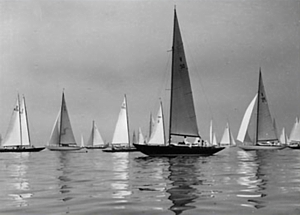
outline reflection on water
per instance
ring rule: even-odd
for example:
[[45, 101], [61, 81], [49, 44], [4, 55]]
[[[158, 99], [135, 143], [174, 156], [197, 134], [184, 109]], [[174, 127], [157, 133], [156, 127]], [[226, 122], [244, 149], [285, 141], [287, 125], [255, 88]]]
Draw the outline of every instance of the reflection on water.
[[265, 202], [262, 200], [266, 195], [264, 192], [267, 181], [264, 177], [264, 174], [262, 170], [263, 160], [257, 153], [259, 152], [247, 152], [240, 150], [236, 152], [237, 154], [239, 162], [238, 165], [237, 173], [241, 175], [238, 179], [237, 183], [247, 188], [240, 190], [242, 192], [236, 196], [241, 197], [247, 199], [248, 204], [243, 204], [240, 206], [253, 207], [258, 209], [262, 208], [266, 206]]
[[28, 167], [26, 163], [28, 162], [29, 153], [19, 153], [11, 155], [14, 156], [14, 163], [10, 164], [8, 168], [10, 174], [11, 182], [16, 192], [8, 194], [17, 204], [16, 205], [17, 207], [21, 207], [28, 206], [27, 200], [32, 197], [33, 194], [29, 192], [30, 188], [29, 182], [27, 178], [26, 177]]
[[59, 173], [58, 180], [59, 192], [60, 192], [62, 196], [61, 200], [64, 202], [68, 201], [72, 199], [73, 199], [70, 192], [71, 192], [72, 186], [70, 185], [71, 181], [70, 175], [72, 172], [69, 166], [70, 161], [71, 157], [72, 154], [67, 152], [57, 152], [58, 160], [59, 161], [57, 170]]
[[[115, 203], [125, 203], [128, 201], [126, 197], [131, 195], [133, 193], [132, 192], [129, 187], [128, 181], [129, 181], [129, 153], [114, 153], [112, 154], [113, 158], [113, 161], [112, 166], [113, 176], [111, 184], [111, 187], [113, 191], [112, 194], [112, 198], [116, 199]], [[125, 206], [124, 206], [119, 205], [114, 208], [122, 209], [120, 208], [125, 208]]]
[[168, 209], [172, 211], [176, 214], [181, 214], [183, 211], [191, 209], [196, 208], [195, 206], [189, 204], [195, 201], [194, 200], [198, 198], [197, 190], [194, 186], [201, 185], [202, 181], [198, 179], [196, 174], [197, 170], [194, 164], [198, 162], [198, 158], [189, 157], [180, 157], [176, 158], [169, 159], [169, 176], [168, 178], [171, 182], [172, 187], [165, 191], [170, 194], [168, 199], [171, 200], [173, 205]]

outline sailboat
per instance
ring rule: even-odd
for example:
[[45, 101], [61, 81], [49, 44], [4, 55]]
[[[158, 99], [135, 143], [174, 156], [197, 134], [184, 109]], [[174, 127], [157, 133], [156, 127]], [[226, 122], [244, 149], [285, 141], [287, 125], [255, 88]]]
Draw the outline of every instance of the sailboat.
[[71, 125], [70, 119], [68, 113], [65, 99], [64, 92], [62, 94], [62, 100], [61, 107], [53, 127], [49, 142], [48, 143], [47, 148], [52, 151], [71, 151], [83, 149], [81, 147], [76, 144], [76, 142]]
[[86, 145], [86, 148], [89, 149], [103, 149], [109, 146], [107, 145], [109, 144], [105, 144], [102, 138], [95, 122], [93, 120], [92, 125], [92, 130], [88, 141]]
[[137, 151], [137, 149], [133, 146], [130, 143], [129, 126], [128, 117], [127, 100], [126, 95], [124, 95], [124, 99], [119, 113], [118, 121], [117, 121], [112, 141], [110, 145], [112, 147], [105, 149], [102, 150], [105, 152], [128, 152]]
[[289, 139], [288, 147], [292, 149], [300, 149], [300, 125], [298, 117], [297, 117], [294, 125], [291, 131]]
[[[275, 127], [270, 112], [266, 95], [262, 79], [261, 68], [259, 72], [259, 77], [258, 92], [253, 99], [249, 105], [246, 111], [241, 124], [238, 135], [237, 140], [245, 144], [238, 146], [245, 150], [261, 150], [259, 149], [268, 150], [275, 150], [282, 149], [286, 146], [282, 146], [277, 136], [276, 128]], [[257, 108], [256, 114], [255, 131], [255, 139], [249, 145], [249, 135], [248, 130], [255, 103]]]
[[[169, 134], [167, 143], [163, 144], [158, 143], [156, 144], [133, 144], [137, 149], [148, 156], [207, 156], [212, 155], [224, 149], [224, 147], [215, 147], [211, 146], [207, 147], [201, 146], [200, 136], [198, 132], [197, 120], [196, 118], [191, 86], [183, 44], [177, 18], [176, 9], [174, 9], [174, 25], [173, 38], [172, 57], [171, 92], [170, 101]], [[193, 138], [199, 138], [199, 142], [186, 144], [182, 142], [173, 141], [178, 138], [180, 139]]]
[[227, 122], [222, 138], [220, 142], [220, 146], [227, 147], [232, 147], [236, 146], [236, 143], [233, 136], [228, 123]]
[[209, 144], [213, 146], [218, 146], [216, 135], [216, 134], [213, 129], [213, 121], [212, 119], [210, 123], [209, 138]]
[[141, 127], [140, 129], [139, 127], [138, 134], [138, 143], [140, 144], [144, 144], [145, 143], [145, 139], [142, 133]]
[[42, 150], [46, 148], [44, 147], [36, 147], [31, 144], [29, 128], [28, 121], [27, 110], [26, 108], [25, 97], [23, 96], [22, 100], [20, 105], [20, 99], [18, 94], [16, 105], [13, 111], [7, 133], [1, 144], [0, 151], [1, 152], [37, 152]]

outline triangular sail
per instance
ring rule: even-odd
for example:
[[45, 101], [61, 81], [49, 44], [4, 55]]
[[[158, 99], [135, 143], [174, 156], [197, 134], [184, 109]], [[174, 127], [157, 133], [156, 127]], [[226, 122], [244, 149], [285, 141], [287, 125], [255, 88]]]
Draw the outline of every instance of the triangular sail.
[[233, 135], [231, 131], [230, 130], [231, 143], [232, 146], [236, 146], [236, 142]]
[[218, 145], [216, 135], [217, 134], [213, 133], [212, 145], [215, 146], [217, 146]]
[[21, 145], [21, 140], [20, 121], [20, 116], [19, 111], [20, 109], [19, 98], [18, 96], [15, 107], [12, 114], [7, 132], [3, 141], [2, 146], [16, 146]]
[[211, 119], [210, 124], [209, 137], [209, 141], [211, 145], [213, 142], [213, 122]]
[[66, 104], [64, 94], [63, 92], [62, 102], [61, 113], [60, 135], [60, 144], [76, 145], [76, 142], [71, 125], [70, 119], [68, 113]]
[[59, 144], [59, 135], [60, 131], [59, 127], [60, 123], [60, 110], [56, 119], [51, 133], [49, 142], [48, 143], [49, 146], [58, 146]]
[[287, 144], [287, 138], [284, 126], [282, 129], [282, 131], [280, 137], [280, 142], [283, 144]]
[[127, 106], [126, 95], [121, 106], [121, 110], [120, 110], [114, 133], [112, 141], [112, 144], [124, 145], [128, 146], [129, 144], [129, 131], [127, 111]]
[[100, 133], [95, 122], [93, 121], [91, 134], [87, 143], [87, 146], [103, 146], [105, 145]]
[[192, 92], [188, 69], [181, 35], [177, 18], [176, 11], [174, 11], [174, 21], [173, 44], [172, 66], [171, 91], [171, 96], [170, 119], [170, 129], [169, 131], [170, 135], [188, 136], [197, 137], [199, 136], [196, 117]]
[[21, 125], [20, 123], [22, 138], [22, 146], [27, 146], [31, 145], [30, 142], [29, 130], [27, 114], [26, 106], [25, 101], [25, 97], [23, 97], [21, 102], [20, 111], [20, 119]]
[[298, 117], [296, 119], [293, 127], [290, 134], [289, 141], [300, 141], [300, 126], [299, 122]]
[[162, 104], [160, 104], [160, 107], [157, 115], [156, 122], [154, 126], [154, 128], [151, 136], [148, 142], [149, 145], [153, 144], [154, 145], [164, 145], [165, 143], [165, 137], [164, 124], [163, 113]]
[[83, 135], [81, 133], [81, 142], [80, 147], [83, 148], [85, 147]]
[[142, 133], [141, 128], [139, 128], [138, 139], [138, 143], [140, 144], [144, 144], [145, 142], [144, 137]]
[[257, 93], [247, 108], [241, 123], [241, 125], [238, 133], [237, 140], [241, 141], [239, 142], [244, 142], [245, 140], [246, 134], [248, 134], [248, 128], [250, 121], [253, 110], [257, 99]]
[[272, 119], [270, 112], [266, 95], [263, 83], [261, 72], [259, 74], [259, 87], [258, 94], [257, 115], [257, 128], [256, 141], [267, 141], [278, 140], [277, 134]]
[[231, 137], [228, 122], [227, 124], [222, 137], [220, 143], [222, 145], [230, 145], [231, 143]]

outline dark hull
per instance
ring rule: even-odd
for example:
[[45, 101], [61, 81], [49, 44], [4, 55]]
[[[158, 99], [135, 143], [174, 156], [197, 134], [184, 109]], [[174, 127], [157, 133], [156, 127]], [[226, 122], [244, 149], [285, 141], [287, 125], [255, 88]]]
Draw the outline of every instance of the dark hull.
[[180, 156], [210, 156], [224, 149], [226, 147], [211, 147], [193, 146], [191, 147], [187, 146], [167, 145], [169, 146], [163, 145], [147, 145], [133, 144], [139, 151], [149, 156], [156, 156], [154, 157], [163, 156], [169, 157]]
[[285, 146], [262, 146], [252, 145], [254, 146], [247, 145], [249, 146], [245, 145], [243, 146], [238, 146], [242, 149], [246, 151], [264, 150], [280, 150], [285, 148]]
[[135, 152], [140, 150], [136, 150], [138, 149], [131, 147], [133, 148], [112, 148], [101, 150], [104, 152], [114, 153], [117, 152]]
[[99, 147], [95, 146], [91, 146], [89, 147], [84, 147], [87, 149], [104, 149], [108, 147], [106, 146], [101, 146]]
[[44, 147], [32, 147], [28, 148], [20, 148], [16, 149], [10, 148], [0, 148], [0, 152], [19, 152], [17, 153], [22, 152], [38, 152], [43, 150], [44, 149], [46, 148]]
[[291, 149], [296, 149], [300, 150], [300, 145], [296, 146], [287, 146]]

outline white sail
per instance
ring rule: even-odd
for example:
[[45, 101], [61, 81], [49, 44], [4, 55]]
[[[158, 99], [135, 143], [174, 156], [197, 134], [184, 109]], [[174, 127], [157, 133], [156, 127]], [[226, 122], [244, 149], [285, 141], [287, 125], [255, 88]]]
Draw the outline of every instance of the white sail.
[[230, 130], [231, 142], [231, 146], [236, 146], [236, 142], [233, 135], [231, 131]]
[[97, 127], [96, 123], [93, 121], [91, 134], [87, 143], [87, 146], [104, 146], [105, 144]]
[[21, 145], [21, 140], [20, 121], [20, 112], [19, 114], [20, 107], [19, 102], [19, 98], [18, 96], [17, 101], [15, 107], [12, 114], [7, 132], [3, 141], [2, 146], [17, 146]]
[[60, 117], [60, 110], [57, 116], [52, 130], [48, 144], [48, 146], [58, 146], [59, 144], [59, 133]]
[[254, 107], [255, 104], [257, 99], [257, 93], [247, 108], [242, 121], [241, 124], [238, 134], [237, 139], [238, 140], [242, 142], [244, 142], [245, 138], [247, 132], [251, 117]]
[[127, 105], [126, 96], [124, 96], [124, 99], [122, 104], [121, 107], [116, 125], [115, 130], [113, 135], [112, 144], [123, 145], [128, 146], [129, 144], [129, 129], [128, 122], [127, 109]]
[[297, 116], [296, 119], [290, 134], [289, 141], [289, 142], [294, 141], [300, 141], [300, 126], [299, 121]]
[[213, 142], [213, 122], [211, 119], [210, 124], [209, 137], [209, 141], [211, 145]]
[[30, 142], [29, 130], [28, 123], [27, 113], [25, 101], [25, 97], [23, 97], [22, 100], [20, 108], [20, 116], [21, 138], [22, 138], [21, 141], [22, 141], [21, 144], [23, 146], [27, 146], [31, 145]]
[[85, 147], [83, 135], [81, 133], [81, 143], [80, 147], [83, 148]]
[[157, 115], [156, 122], [154, 126], [154, 128], [151, 136], [148, 142], [149, 145], [164, 145], [165, 143], [165, 137], [163, 113], [162, 104], [160, 104], [160, 107]]
[[226, 127], [223, 133], [223, 135], [221, 139], [220, 144], [222, 146], [227, 145], [225, 146], [229, 146], [231, 142], [230, 137], [231, 139], [229, 128], [228, 122], [226, 126]]
[[61, 108], [58, 114], [58, 116], [54, 124], [48, 145], [51, 146], [63, 146], [61, 145], [68, 146], [77, 146], [76, 142], [71, 125], [70, 119], [69, 117], [65, 99], [63, 92], [62, 97], [62, 101]]
[[141, 128], [139, 128], [138, 139], [138, 143], [140, 144], [144, 144], [145, 142], [144, 137], [142, 133]]
[[287, 144], [287, 138], [284, 126], [282, 129], [282, 131], [280, 137], [280, 142], [283, 144]]
[[216, 135], [214, 131], [213, 136], [212, 145], [215, 146], [217, 146], [218, 145]]

